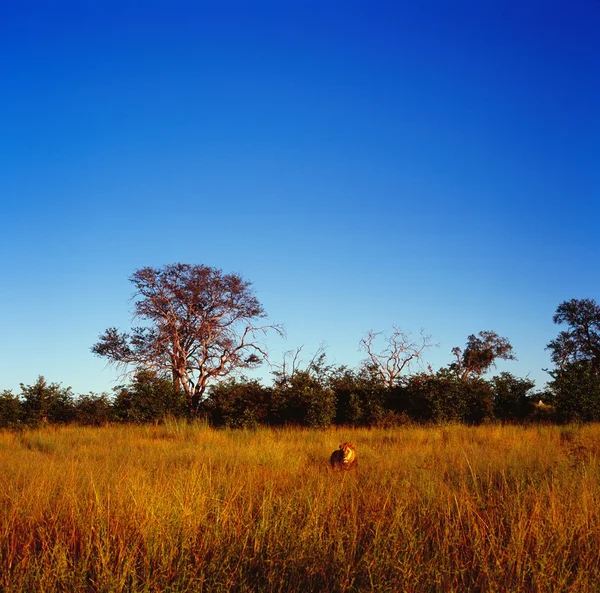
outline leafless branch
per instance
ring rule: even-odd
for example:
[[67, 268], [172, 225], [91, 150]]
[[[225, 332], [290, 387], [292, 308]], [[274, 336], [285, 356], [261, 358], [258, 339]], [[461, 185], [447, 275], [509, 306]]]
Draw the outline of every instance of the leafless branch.
[[[404, 372], [409, 370], [413, 363], [421, 364], [424, 351], [434, 345], [431, 341], [431, 337], [421, 330], [419, 342], [412, 340], [411, 334], [394, 325], [391, 333], [368, 331], [366, 335], [359, 343], [359, 348], [367, 353], [367, 359], [362, 363], [369, 367], [380, 377], [381, 381], [389, 387], [393, 387]], [[381, 349], [377, 350], [377, 343], [381, 343]]]

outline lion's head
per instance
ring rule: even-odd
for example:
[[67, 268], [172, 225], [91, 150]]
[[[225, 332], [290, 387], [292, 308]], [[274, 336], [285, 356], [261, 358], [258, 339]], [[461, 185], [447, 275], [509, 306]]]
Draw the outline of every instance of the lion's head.
[[339, 445], [339, 449], [333, 452], [330, 459], [331, 466], [335, 469], [344, 469], [348, 470], [357, 466], [357, 458], [355, 448], [353, 444], [349, 442], [345, 442]]

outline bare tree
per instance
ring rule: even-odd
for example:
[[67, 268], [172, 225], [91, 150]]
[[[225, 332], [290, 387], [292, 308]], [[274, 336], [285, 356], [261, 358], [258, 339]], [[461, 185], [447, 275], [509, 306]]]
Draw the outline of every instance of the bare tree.
[[283, 353], [282, 363], [272, 365], [275, 383], [280, 386], [286, 385], [293, 381], [297, 374], [303, 372], [322, 376], [328, 373], [333, 367], [326, 365], [326, 348], [325, 344], [320, 344], [317, 350], [313, 355], [308, 363], [302, 369], [303, 361], [300, 357], [304, 346], [299, 346], [294, 350], [290, 350]]
[[92, 352], [127, 371], [128, 367], [153, 369], [159, 373], [171, 375], [176, 390], [184, 389], [191, 413], [196, 413], [209, 383], [238, 369], [254, 368], [267, 358], [266, 349], [259, 338], [271, 330], [283, 334], [281, 326], [255, 323], [267, 315], [252, 291], [251, 284], [236, 274], [225, 274], [220, 270], [203, 265], [173, 264], [159, 269], [148, 267], [136, 271], [130, 278], [136, 289], [134, 296], [134, 318], [143, 321], [144, 325], [132, 328], [131, 333], [124, 333], [109, 327], [92, 348]]
[[[363, 361], [363, 365], [373, 371], [387, 387], [391, 388], [395, 386], [402, 373], [409, 370], [413, 363], [420, 362], [424, 351], [434, 345], [431, 341], [431, 336], [427, 335], [421, 329], [419, 341], [413, 341], [410, 333], [405, 332], [394, 324], [392, 333], [368, 331], [365, 337], [359, 342], [359, 347], [367, 353], [367, 359]], [[382, 343], [382, 350], [377, 350], [377, 343]]]
[[277, 384], [284, 385], [294, 378], [300, 367], [300, 356], [303, 346], [299, 346], [294, 350], [290, 350], [283, 353], [282, 364], [273, 366], [273, 373]]
[[464, 351], [459, 347], [452, 348], [452, 354], [456, 357], [456, 361], [449, 366], [463, 380], [467, 379], [471, 374], [480, 376], [487, 372], [495, 363], [496, 359], [511, 360], [516, 360], [512, 346], [507, 338], [501, 337], [494, 331], [482, 331], [477, 335], [472, 335], [468, 336], [466, 345]]

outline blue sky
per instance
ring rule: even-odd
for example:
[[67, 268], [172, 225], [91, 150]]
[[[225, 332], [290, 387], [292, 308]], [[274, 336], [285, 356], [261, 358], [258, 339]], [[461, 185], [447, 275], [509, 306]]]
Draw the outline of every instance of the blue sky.
[[79, 393], [109, 391], [119, 382], [117, 373], [91, 354], [90, 347], [108, 326], [129, 327], [132, 287], [127, 278], [138, 268], [177, 262], [200, 263], [240, 273], [250, 281], [273, 322], [284, 324], [288, 337], [267, 340], [275, 363], [284, 351], [303, 345], [308, 357], [324, 342], [331, 362], [353, 366], [363, 359], [357, 344], [369, 329], [388, 330], [394, 324], [417, 335], [422, 327], [439, 346], [425, 356], [435, 369], [451, 362], [450, 348], [464, 345], [468, 334], [491, 329], [510, 339], [519, 360], [498, 365], [543, 387], [550, 360], [545, 345], [559, 332], [551, 318], [559, 302], [573, 298], [600, 298], [600, 200], [600, 3], [596, 0], [429, 0], [421, 2], [261, 2], [7, 2], [0, 3], [0, 201], [2, 207], [0, 317], [0, 389], [15, 390], [42, 375]]

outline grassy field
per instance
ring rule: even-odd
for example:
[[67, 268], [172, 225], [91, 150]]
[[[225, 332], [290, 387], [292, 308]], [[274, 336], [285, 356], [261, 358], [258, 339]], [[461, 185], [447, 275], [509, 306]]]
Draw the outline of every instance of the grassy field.
[[[0, 434], [0, 588], [1, 592], [99, 591], [441, 591], [553, 591], [600, 592], [600, 426], [568, 427], [445, 427], [433, 428], [222, 431], [174, 422], [157, 426], [69, 427]], [[356, 473], [332, 473], [328, 466], [329, 454], [346, 439], [355, 443], [360, 461]]]

